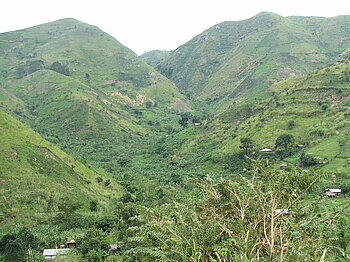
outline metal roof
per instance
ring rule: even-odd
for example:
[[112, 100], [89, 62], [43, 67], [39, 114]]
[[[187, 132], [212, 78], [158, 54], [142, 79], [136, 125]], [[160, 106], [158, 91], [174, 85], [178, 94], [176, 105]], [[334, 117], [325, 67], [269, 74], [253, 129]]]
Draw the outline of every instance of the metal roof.
[[341, 193], [341, 189], [329, 189], [330, 192], [335, 193]]
[[43, 254], [43, 256], [57, 256], [57, 255], [66, 253], [71, 249], [65, 248], [61, 248], [63, 249], [44, 249]]
[[265, 148], [259, 151], [263, 152], [272, 152], [273, 150], [269, 148]]
[[275, 214], [280, 214], [281, 213], [285, 214], [289, 214], [289, 210], [287, 209], [275, 209]]

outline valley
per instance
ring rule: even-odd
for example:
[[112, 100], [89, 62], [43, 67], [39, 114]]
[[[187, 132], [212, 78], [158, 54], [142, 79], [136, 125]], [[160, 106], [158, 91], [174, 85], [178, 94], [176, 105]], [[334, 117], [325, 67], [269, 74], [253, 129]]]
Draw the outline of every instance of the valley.
[[[349, 240], [350, 184], [350, 37], [349, 32], [350, 16], [328, 17], [284, 17], [265, 11], [247, 20], [217, 24], [172, 51], [155, 50], [140, 56], [97, 27], [69, 18], [17, 31], [0, 34], [0, 140], [0, 261], [44, 261], [42, 250], [59, 246], [74, 238], [78, 246], [66, 256], [56, 257], [56, 261], [345, 261], [350, 258]], [[326, 188], [341, 193], [333, 197], [325, 196]]]

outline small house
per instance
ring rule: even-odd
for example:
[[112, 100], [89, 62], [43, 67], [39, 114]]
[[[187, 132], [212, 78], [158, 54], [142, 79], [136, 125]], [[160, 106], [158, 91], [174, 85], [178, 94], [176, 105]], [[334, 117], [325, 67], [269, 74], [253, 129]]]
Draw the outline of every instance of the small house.
[[275, 209], [275, 214], [278, 215], [278, 214], [285, 215], [289, 215], [289, 210], [287, 209]]
[[55, 260], [56, 256], [62, 256], [66, 255], [69, 250], [73, 248], [76, 248], [76, 241], [72, 240], [71, 240], [67, 242], [66, 241], [67, 248], [64, 248], [64, 245], [60, 245], [61, 248], [57, 249], [44, 249], [43, 254], [44, 259], [47, 260]]
[[71, 240], [67, 242], [66, 243], [67, 247], [70, 248], [76, 248], [76, 244], [77, 245], [75, 240]]
[[197, 122], [196, 123], [195, 121], [194, 126], [201, 126], [201, 123]]
[[329, 197], [336, 197], [340, 195], [341, 193], [341, 189], [336, 189], [326, 188], [325, 191], [325, 195]]
[[273, 150], [269, 148], [265, 148], [259, 151], [265, 153], [273, 152]]
[[285, 168], [289, 166], [286, 164], [282, 164], [281, 163], [280, 168]]
[[303, 148], [305, 146], [302, 144], [297, 145], [298, 148]]
[[60, 249], [44, 249], [43, 254], [44, 259], [48, 261], [55, 260], [56, 256], [62, 256], [66, 255], [69, 250], [69, 248], [62, 248]]

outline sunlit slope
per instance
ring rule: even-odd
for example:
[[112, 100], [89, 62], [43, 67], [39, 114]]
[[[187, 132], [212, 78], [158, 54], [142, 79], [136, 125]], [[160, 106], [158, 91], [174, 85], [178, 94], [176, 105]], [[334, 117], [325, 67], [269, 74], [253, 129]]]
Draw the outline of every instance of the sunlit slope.
[[63, 201], [70, 201], [82, 204], [82, 210], [88, 210], [90, 201], [95, 201], [102, 207], [106, 205], [109, 200], [120, 195], [120, 186], [114, 183], [112, 183], [107, 187], [97, 183], [97, 177], [105, 178], [104, 173], [97, 173], [92, 169], [85, 166], [46, 140], [32, 129], [21, 123], [2, 111], [0, 111], [0, 189], [0, 217], [2, 226], [25, 225], [45, 223], [49, 220], [57, 209], [58, 204]]
[[[142, 140], [143, 137], [159, 133], [167, 133], [179, 127], [178, 120], [180, 112], [190, 110], [185, 98], [179, 93], [175, 85], [146, 63], [133, 52], [96, 27], [71, 19], [63, 19], [54, 22], [18, 31], [0, 34], [0, 63], [2, 70], [0, 81], [0, 106], [28, 124], [51, 141], [82, 159], [97, 162], [104, 167], [127, 151], [128, 146]], [[178, 106], [180, 100], [184, 106]]]
[[[264, 148], [275, 149], [276, 139], [283, 134], [291, 134], [295, 140], [294, 145], [304, 145], [304, 152], [311, 154], [319, 159], [323, 159], [327, 162], [316, 166], [328, 171], [339, 172], [350, 169], [350, 142], [350, 65], [349, 61], [338, 63], [302, 77], [293, 78], [274, 85], [258, 96], [244, 100], [230, 107], [217, 117], [198, 127], [192, 127], [168, 140], [168, 143], [183, 144], [179, 147], [174, 146], [174, 157], [181, 159], [191, 158], [192, 163], [205, 163], [209, 166], [221, 166], [228, 161], [229, 157], [242, 150], [241, 138], [251, 138], [254, 142], [253, 150], [257, 152]], [[301, 152], [297, 150], [296, 154], [286, 160], [297, 166]]]
[[200, 101], [204, 104], [214, 113], [222, 110], [241, 97], [247, 97], [254, 96], [275, 82], [291, 77], [305, 74], [316, 69], [321, 68], [336, 61], [340, 54], [350, 46], [349, 30], [350, 16], [343, 16], [331, 18], [309, 17], [283, 17], [272, 13], [264, 12], [249, 19], [235, 22], [223, 22], [210, 28], [175, 50], [167, 57], [160, 61], [157, 67], [160, 71], [174, 81], [180, 89], [190, 97]]

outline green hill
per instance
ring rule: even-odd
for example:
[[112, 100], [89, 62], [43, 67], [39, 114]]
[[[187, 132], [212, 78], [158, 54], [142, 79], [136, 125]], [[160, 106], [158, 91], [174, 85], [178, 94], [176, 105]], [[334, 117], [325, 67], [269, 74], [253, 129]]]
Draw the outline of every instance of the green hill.
[[111, 171], [131, 145], [154, 133], [168, 133], [179, 127], [177, 122], [181, 111], [190, 109], [185, 99], [178, 91], [175, 85], [148, 65], [131, 50], [123, 46], [119, 42], [96, 27], [71, 19], [63, 19], [54, 22], [18, 31], [0, 34], [0, 65], [2, 69], [0, 80], [0, 106], [20, 118], [48, 139], [81, 159], [93, 162]]
[[223, 22], [210, 28], [175, 50], [166, 58], [159, 62], [157, 69], [176, 83], [179, 88], [189, 97], [202, 102], [214, 113], [218, 110], [221, 111], [228, 106], [235, 100], [241, 97], [253, 96], [274, 83], [293, 76], [302, 75], [335, 62], [341, 53], [349, 47], [350, 43], [349, 32], [350, 16], [341, 16], [332, 18], [310, 17], [283, 17], [272, 13], [264, 12], [246, 20], [233, 22]]
[[[348, 26], [350, 17], [323, 18], [309, 17], [283, 17], [265, 12], [245, 21], [221, 23], [211, 28], [171, 53], [153, 52], [143, 55], [143, 59], [97, 28], [72, 19], [65, 19], [31, 28], [0, 35], [0, 261], [42, 261], [42, 249], [53, 247], [72, 239], [77, 240], [78, 248], [57, 260], [82, 261], [200, 261], [241, 261], [262, 260], [266, 261], [343, 260], [349, 258], [349, 208], [348, 197], [350, 193], [350, 71]], [[341, 197], [324, 197], [324, 188], [342, 189]], [[143, 60], [156, 64], [158, 69], [175, 81], [187, 98], [178, 91], [176, 85]]]
[[154, 67], [156, 67], [160, 61], [167, 58], [170, 54], [170, 51], [162, 50], [155, 50], [142, 54], [141, 57], [142, 58], [150, 65]]
[[[312, 168], [320, 169], [346, 175], [350, 168], [350, 100], [350, 61], [343, 61], [301, 77], [292, 78], [275, 84], [256, 97], [244, 99], [227, 109], [216, 117], [209, 120], [201, 126], [195, 126], [187, 129], [168, 140], [165, 144], [183, 146], [172, 146], [174, 155], [181, 161], [187, 158], [189, 166], [196, 165], [205, 166], [210, 170], [229, 172], [233, 168], [241, 166], [244, 156], [242, 146], [242, 139], [248, 138], [252, 140], [252, 144], [248, 150], [249, 155], [253, 154], [273, 159], [280, 163], [288, 163], [291, 167], [300, 165], [301, 154], [308, 154], [314, 159], [315, 164]], [[289, 153], [285, 154], [281, 148], [277, 148], [277, 152], [268, 154], [259, 152], [264, 148], [275, 149], [277, 137], [284, 134], [290, 134], [295, 138]], [[298, 149], [296, 145], [304, 145], [303, 149]]]
[[63, 202], [67, 201], [79, 204], [85, 213], [89, 208], [90, 201], [96, 201], [100, 207], [104, 208], [111, 199], [121, 195], [121, 190], [118, 184], [112, 183], [107, 187], [102, 184], [97, 183], [97, 177], [105, 178], [104, 173], [98, 173], [92, 169], [85, 166], [72, 157], [68, 155], [46, 140], [32, 129], [26, 126], [4, 112], [0, 110], [0, 182], [1, 186], [0, 195], [0, 208], [1, 230], [7, 227], [11, 228], [15, 225], [35, 225], [48, 223], [57, 213], [58, 206]]

